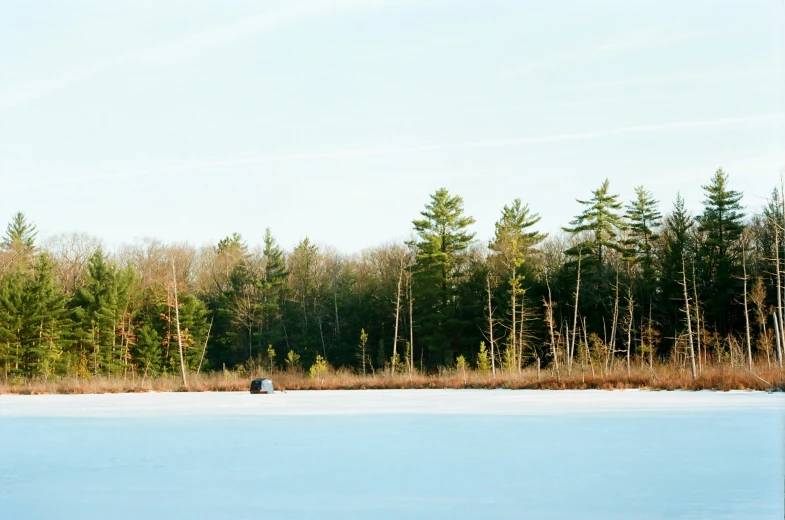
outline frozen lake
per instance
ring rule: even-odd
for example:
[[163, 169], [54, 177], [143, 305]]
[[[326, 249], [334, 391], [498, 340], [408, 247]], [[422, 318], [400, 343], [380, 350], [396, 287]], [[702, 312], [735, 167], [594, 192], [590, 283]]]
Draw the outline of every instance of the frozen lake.
[[409, 391], [290, 392], [255, 396], [245, 393], [143, 394], [68, 396], [0, 396], [0, 518], [117, 519], [148, 520], [182, 518], [388, 519], [581, 518], [612, 519], [708, 518], [783, 519], [785, 474], [783, 458], [785, 399], [782, 394], [736, 392], [552, 391], [417, 390]]

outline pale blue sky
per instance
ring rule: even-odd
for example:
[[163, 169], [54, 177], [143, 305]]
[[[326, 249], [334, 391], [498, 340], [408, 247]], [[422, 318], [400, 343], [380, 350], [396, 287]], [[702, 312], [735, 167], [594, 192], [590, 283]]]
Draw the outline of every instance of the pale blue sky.
[[700, 209], [701, 187], [719, 166], [730, 173], [733, 186], [744, 191], [746, 206], [757, 209], [776, 183], [785, 164], [785, 4], [782, 0], [734, 1], [415, 1], [411, 0], [259, 1], [3, 1], [0, 7], [0, 218], [6, 220], [18, 209], [28, 214], [44, 236], [79, 230], [103, 238], [110, 246], [144, 237], [204, 245], [236, 231], [258, 244], [267, 225], [287, 248], [305, 236], [347, 252], [410, 235], [411, 223], [435, 189], [444, 186], [463, 197], [479, 239], [489, 238], [501, 207], [517, 196], [542, 215], [542, 230], [555, 232], [579, 211], [576, 201], [609, 177], [613, 189], [627, 201], [638, 183], [652, 190], [667, 211], [679, 189], [693, 210]]

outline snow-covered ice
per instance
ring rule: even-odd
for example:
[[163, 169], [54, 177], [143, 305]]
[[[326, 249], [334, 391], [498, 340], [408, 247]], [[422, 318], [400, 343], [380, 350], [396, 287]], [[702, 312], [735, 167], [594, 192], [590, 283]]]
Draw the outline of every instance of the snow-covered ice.
[[256, 395], [246, 393], [128, 394], [61, 396], [0, 396], [0, 518], [118, 519], [229, 518], [343, 519], [356, 518], [595, 518], [599, 519], [658, 518], [782, 518], [785, 480], [783, 461], [785, 398], [782, 394], [735, 392], [394, 390], [296, 392]]

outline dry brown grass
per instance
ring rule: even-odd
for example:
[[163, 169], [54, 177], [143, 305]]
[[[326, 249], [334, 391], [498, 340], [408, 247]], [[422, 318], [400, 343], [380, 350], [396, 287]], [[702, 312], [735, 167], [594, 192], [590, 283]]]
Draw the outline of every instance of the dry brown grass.
[[[688, 370], [672, 365], [665, 365], [652, 369], [636, 367], [629, 376], [623, 368], [601, 376], [573, 369], [571, 376], [543, 371], [538, 378], [536, 370], [525, 370], [521, 373], [492, 375], [469, 371], [465, 373], [454, 371], [440, 374], [358, 375], [347, 370], [327, 373], [313, 380], [301, 372], [285, 372], [245, 374], [236, 372], [219, 372], [189, 376], [188, 391], [248, 391], [252, 377], [266, 376], [272, 378], [276, 389], [289, 390], [351, 390], [374, 389], [459, 389], [463, 388], [484, 389], [504, 388], [509, 389], [624, 389], [635, 388], [655, 390], [730, 390], [785, 391], [785, 372], [774, 368], [758, 369], [754, 375], [743, 368], [725, 365], [705, 367], [697, 379], [693, 380]], [[151, 379], [114, 377], [110, 378], [99, 377], [87, 379], [69, 377], [53, 380], [34, 379], [15, 383], [0, 381], [0, 394], [81, 394], [143, 392], [180, 392], [185, 390], [179, 378], [168, 376]]]

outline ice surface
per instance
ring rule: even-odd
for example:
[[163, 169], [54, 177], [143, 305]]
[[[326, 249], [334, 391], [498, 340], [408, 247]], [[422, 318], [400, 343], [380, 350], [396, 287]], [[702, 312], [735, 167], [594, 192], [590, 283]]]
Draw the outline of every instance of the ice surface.
[[655, 411], [689, 411], [763, 409], [785, 409], [784, 394], [739, 391], [729, 392], [656, 392], [637, 390], [614, 391], [466, 390], [374, 390], [370, 391], [301, 391], [277, 392], [272, 395], [252, 395], [246, 392], [161, 393], [14, 396], [0, 394], [0, 416], [145, 417], [183, 415], [333, 415], [412, 414], [528, 415], [532, 414], [650, 412]]
[[52, 518], [73, 519], [280, 518], [284, 519], [579, 518], [614, 519], [643, 518], [783, 518], [783, 420], [785, 400], [781, 394], [743, 392], [549, 391], [300, 391], [257, 396], [244, 393], [139, 394], [68, 396], [0, 396], [0, 519]]

